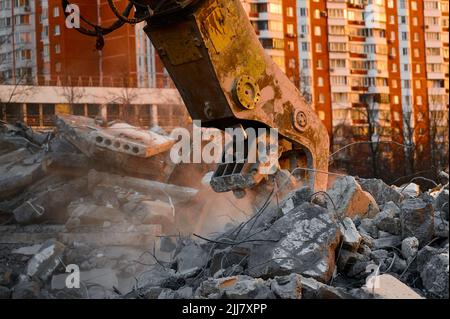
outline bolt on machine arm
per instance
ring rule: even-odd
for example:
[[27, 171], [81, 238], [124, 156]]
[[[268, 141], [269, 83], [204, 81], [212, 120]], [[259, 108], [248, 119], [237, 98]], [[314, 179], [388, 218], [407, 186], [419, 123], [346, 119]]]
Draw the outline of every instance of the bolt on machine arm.
[[[118, 10], [112, 0], [107, 0], [118, 20], [117, 25], [125, 23], [137, 23], [145, 20], [147, 24], [144, 30], [153, 44], [180, 93], [193, 120], [201, 120], [203, 126], [223, 129], [230, 127], [277, 128], [280, 135], [279, 160], [281, 168], [292, 170], [299, 168], [297, 176], [316, 190], [325, 190], [327, 185], [329, 139], [327, 131], [313, 110], [304, 100], [295, 86], [265, 52], [239, 0], [129, 0], [129, 6], [134, 5], [134, 17], [129, 19], [130, 11], [128, 5], [122, 13]], [[261, 180], [255, 172], [255, 167], [244, 163], [220, 164], [212, 180], [212, 188], [218, 192], [235, 191], [254, 186]], [[101, 28], [96, 26], [96, 35], [101, 37]], [[63, 0], [63, 4], [68, 4], [67, 0]]]

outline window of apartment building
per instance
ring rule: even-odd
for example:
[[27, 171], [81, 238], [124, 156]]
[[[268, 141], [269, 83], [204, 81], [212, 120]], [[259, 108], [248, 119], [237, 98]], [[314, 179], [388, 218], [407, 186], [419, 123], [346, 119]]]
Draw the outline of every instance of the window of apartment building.
[[429, 17], [425, 17], [425, 26], [432, 25], [439, 25], [440, 20], [439, 17], [431, 17], [427, 16]]
[[334, 35], [345, 35], [346, 33], [345, 26], [334, 26], [330, 25], [329, 28], [329, 34]]
[[401, 32], [401, 38], [403, 41], [407, 41], [408, 39], [408, 32]]
[[411, 83], [410, 80], [403, 80], [403, 88], [408, 89], [411, 87]]
[[331, 95], [332, 101], [334, 103], [347, 103], [348, 101], [348, 97], [347, 93], [332, 93], [332, 97]]
[[324, 81], [323, 77], [318, 77], [317, 82], [318, 87], [323, 87], [324, 85]]
[[308, 9], [306, 8], [299, 8], [299, 14], [301, 17], [305, 17], [308, 16]]
[[448, 59], [449, 57], [449, 48], [447, 47], [443, 47], [442, 49], [442, 53], [443, 57]]
[[444, 88], [445, 86], [445, 81], [443, 80], [428, 80], [427, 83], [427, 87], [430, 88]]
[[407, 22], [406, 16], [399, 16], [399, 23], [402, 24], [406, 24]]
[[416, 74], [420, 74], [421, 72], [421, 68], [420, 64], [416, 64], [415, 67], [415, 72]]
[[319, 69], [323, 69], [323, 63], [322, 59], [318, 59], [316, 63], [316, 68]]
[[321, 14], [319, 9], [315, 9], [314, 12], [314, 18], [316, 19], [320, 19]]
[[413, 17], [412, 20], [413, 27], [414, 26], [418, 26], [418, 18], [417, 17]]
[[347, 50], [347, 44], [345, 43], [331, 42], [329, 45], [330, 51], [335, 52], [346, 52]]
[[396, 24], [395, 23], [395, 16], [394, 15], [390, 15], [389, 18], [389, 23], [392, 25]]
[[409, 48], [402, 48], [402, 54], [403, 56], [407, 56], [409, 52]]
[[392, 89], [393, 88], [398, 88], [398, 81], [395, 79], [394, 78], [391, 82]]
[[330, 62], [330, 67], [333, 68], [345, 68], [346, 66], [346, 60], [344, 59], [331, 59]]
[[389, 8], [394, 8], [394, 0], [388, 0], [388, 5], [387, 3], [388, 7]]
[[315, 46], [315, 52], [319, 53], [322, 52], [322, 44], [320, 43], [316, 43]]
[[397, 95], [395, 95], [393, 99], [394, 104], [398, 105], [399, 103], [399, 96]]
[[408, 72], [409, 70], [409, 64], [405, 63], [404, 65], [403, 63], [403, 71]]
[[309, 32], [309, 26], [307, 25], [301, 25], [300, 28], [301, 35], [307, 35]]
[[318, 97], [318, 103], [325, 103], [325, 98], [324, 94], [319, 94]]
[[334, 9], [328, 9], [328, 17], [333, 18], [345, 18], [345, 10], [343, 9], [336, 9], [332, 8]]
[[391, 31], [390, 35], [390, 39], [391, 41], [395, 41], [396, 39], [396, 32], [395, 31]]
[[308, 59], [303, 59], [302, 62], [302, 68], [305, 69], [309, 69], [310, 67], [310, 60]]
[[271, 31], [275, 31], [282, 32], [283, 30], [283, 23], [279, 21], [269, 21], [268, 25], [268, 29]]
[[56, 72], [59, 72], [57, 73], [61, 72], [61, 64], [62, 63], [58, 62], [55, 64], [55, 68]]
[[292, 24], [287, 24], [287, 31], [288, 35], [294, 35], [295, 33], [294, 29], [294, 25]]
[[15, 25], [26, 25], [30, 23], [30, 16], [28, 15], [18, 15], [16, 16], [15, 17]]
[[331, 75], [330, 80], [331, 85], [338, 85], [342, 86], [343, 85], [347, 85], [347, 77], [345, 76], [332, 76]]
[[397, 72], [398, 70], [397, 64], [395, 63], [393, 63], [392, 66], [392, 72]]
[[422, 96], [418, 95], [417, 97], [416, 95], [416, 104], [418, 105], [422, 105], [423, 101], [422, 100]]
[[440, 40], [441, 38], [441, 33], [437, 32], [426, 32], [425, 35], [427, 40]]
[[294, 17], [294, 8], [290, 6], [289, 5], [286, 9], [286, 15], [289, 17]]
[[427, 9], [440, 9], [439, 2], [437, 1], [425, 1], [424, 4], [424, 8]]
[[406, 0], [400, 0], [399, 3], [399, 7], [402, 9], [406, 9], [407, 7], [407, 5]]
[[54, 28], [54, 35], [56, 36], [60, 35], [60, 27], [59, 25], [55, 25]]
[[418, 32], [414, 32], [413, 37], [414, 42], [419, 42], [420, 38], [420, 36]]
[[321, 36], [321, 30], [320, 26], [315, 26], [314, 29], [314, 35], [319, 36]]
[[411, 9], [415, 11], [417, 11], [417, 2], [415, 1], [411, 1]]
[[309, 52], [309, 43], [307, 42], [303, 42], [302, 41], [301, 46], [302, 51], [307, 52]]
[[61, 53], [61, 49], [60, 44], [56, 44], [55, 47], [55, 52], [56, 54], [60, 54]]
[[15, 2], [14, 6], [17, 7], [25, 6], [29, 6], [29, 0], [15, 0]]
[[442, 64], [438, 63], [428, 63], [427, 66], [427, 72], [432, 72], [430, 73], [438, 72], [442, 72]]
[[449, 18], [447, 17], [442, 17], [442, 27], [448, 28], [449, 26]]
[[366, 70], [368, 67], [368, 62], [365, 60], [352, 60], [351, 63], [351, 69]]
[[289, 41], [287, 42], [288, 50], [291, 51], [295, 51], [295, 45], [294, 41]]
[[396, 50], [395, 46], [394, 48], [393, 46], [390, 51], [390, 55], [393, 57], [395, 57], [397, 53]]
[[268, 3], [268, 12], [271, 13], [278, 14], [282, 14], [282, 5], [279, 3]]
[[59, 12], [59, 8], [60, 7], [56, 6], [53, 8], [53, 17], [59, 17], [60, 13]]
[[349, 52], [359, 54], [368, 53], [367, 47], [366, 47], [362, 44], [350, 43]]
[[441, 5], [441, 11], [444, 12], [449, 12], [449, 2], [442, 2]]
[[414, 51], [414, 57], [418, 58], [419, 56], [420, 58], [420, 50], [418, 48], [414, 48], [413, 53]]
[[17, 44], [18, 43], [30, 43], [31, 41], [31, 33], [29, 32], [20, 32], [15, 34], [17, 35], [15, 36]]

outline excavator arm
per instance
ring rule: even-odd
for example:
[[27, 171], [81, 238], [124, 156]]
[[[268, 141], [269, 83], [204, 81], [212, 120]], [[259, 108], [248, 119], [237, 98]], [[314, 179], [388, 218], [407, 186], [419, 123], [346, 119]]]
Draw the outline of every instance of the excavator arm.
[[[115, 8], [113, 0], [107, 0], [120, 21], [130, 23], [145, 20], [147, 24], [144, 30], [153, 44], [180, 93], [193, 120], [202, 120], [202, 126], [222, 129], [239, 126], [243, 128], [278, 128], [280, 146], [279, 162], [281, 168], [297, 172], [296, 176], [316, 190], [325, 190], [327, 185], [329, 139], [327, 131], [312, 107], [305, 102], [300, 92], [281, 70], [265, 52], [239, 0], [134, 0], [129, 2], [135, 5], [135, 21], [128, 21], [129, 11], [124, 16]], [[242, 163], [220, 164], [214, 175], [211, 184], [216, 192], [235, 191], [255, 186], [261, 179], [250, 173], [256, 171], [254, 166], [247, 169]]]

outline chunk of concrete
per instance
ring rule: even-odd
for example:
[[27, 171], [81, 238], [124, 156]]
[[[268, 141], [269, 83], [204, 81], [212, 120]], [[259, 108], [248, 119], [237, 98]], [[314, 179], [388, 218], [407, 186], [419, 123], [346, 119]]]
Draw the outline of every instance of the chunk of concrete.
[[363, 190], [370, 193], [375, 199], [378, 205], [384, 205], [389, 202], [400, 203], [403, 199], [403, 195], [398, 191], [394, 188], [389, 186], [379, 179], [359, 179], [359, 182]]
[[425, 245], [432, 240], [434, 233], [434, 213], [432, 205], [420, 199], [414, 198], [403, 201], [401, 207], [401, 212], [400, 217], [402, 229], [402, 238], [412, 237], [416, 237], [419, 241], [421, 245]]
[[33, 278], [38, 278], [45, 282], [53, 275], [53, 273], [60, 264], [61, 263], [61, 259], [64, 253], [65, 247], [63, 244], [55, 240], [49, 240], [42, 244], [42, 246], [39, 251], [29, 261], [26, 268], [26, 275]]
[[302, 277], [297, 274], [292, 274], [288, 276], [276, 277], [271, 281], [271, 289], [275, 295], [277, 297], [281, 299], [302, 299]]
[[429, 294], [434, 298], [449, 299], [449, 256], [448, 252], [435, 255], [427, 262], [420, 273], [420, 275], [423, 284]]
[[[375, 200], [371, 194], [364, 191], [354, 178], [350, 176], [346, 176], [336, 180], [332, 187], [328, 192], [336, 207], [338, 214], [342, 217], [346, 216], [352, 218], [357, 216], [370, 218], [375, 216], [379, 212], [379, 208]], [[334, 210], [333, 206], [329, 205], [331, 210]]]
[[443, 216], [444, 212], [439, 211], [435, 211], [434, 214], [434, 231], [435, 235], [441, 238], [449, 238], [449, 222], [443, 218], [445, 217]]
[[419, 241], [417, 238], [413, 237], [408, 237], [408, 238], [403, 239], [401, 248], [402, 254], [405, 259], [409, 261], [417, 255], [419, 248]]
[[142, 201], [136, 205], [132, 212], [133, 218], [138, 222], [142, 224], [154, 224], [169, 225], [174, 222], [174, 208], [169, 204], [160, 200], [154, 201]]
[[295, 272], [306, 276], [310, 276], [325, 282], [329, 281], [334, 271], [335, 265], [335, 251], [340, 241], [341, 235], [338, 225], [325, 208], [309, 203], [304, 203], [276, 221], [269, 230], [260, 233], [253, 239], [262, 241], [255, 243], [251, 251], [248, 266], [253, 277], [276, 276], [282, 276]]
[[379, 238], [373, 241], [373, 248], [376, 249], [390, 248], [400, 246], [402, 242], [402, 240], [400, 236], [391, 236], [387, 237]]
[[414, 198], [418, 197], [420, 194], [420, 186], [414, 183], [410, 183], [401, 186], [396, 189], [399, 190], [401, 194], [403, 194], [405, 197]]
[[230, 277], [218, 279], [209, 279], [201, 284], [198, 292], [201, 296], [211, 298], [211, 297], [233, 299], [273, 299], [276, 297], [270, 289], [270, 283], [265, 281], [260, 278], [254, 278], [247, 276], [233, 276], [235, 277]]
[[423, 297], [406, 285], [396, 278], [391, 275], [383, 274], [384, 275], [373, 276], [369, 278], [366, 284], [363, 288], [365, 291], [373, 295], [377, 299], [424, 299]]
[[42, 246], [42, 244], [35, 244], [37, 245], [22, 247], [18, 248], [11, 251], [12, 254], [28, 255], [31, 256], [37, 254], [40, 250]]
[[175, 260], [177, 267], [178, 272], [182, 272], [186, 270], [192, 269], [197, 267], [201, 268], [205, 266], [208, 261], [208, 255], [206, 251], [196, 243], [192, 242], [182, 248], [180, 252], [175, 256]]
[[116, 208], [103, 206], [99, 206], [95, 204], [91, 203], [76, 202], [69, 205], [68, 210], [71, 219], [79, 219], [82, 225], [101, 225], [106, 221], [118, 223], [124, 221], [124, 214]]
[[361, 236], [357, 230], [355, 225], [352, 220], [348, 217], [345, 217], [340, 225], [340, 230], [343, 235], [343, 244], [345, 248], [349, 250], [354, 252], [357, 251], [360, 245], [362, 240]]
[[387, 232], [394, 235], [401, 235], [401, 222], [399, 218], [395, 218], [400, 210], [395, 206], [396, 208], [388, 207], [382, 211], [374, 218], [374, 222], [376, 226], [379, 230]]

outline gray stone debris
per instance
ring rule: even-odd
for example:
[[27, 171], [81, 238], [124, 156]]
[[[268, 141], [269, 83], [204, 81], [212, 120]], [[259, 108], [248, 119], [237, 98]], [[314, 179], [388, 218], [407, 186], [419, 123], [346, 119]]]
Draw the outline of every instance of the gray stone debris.
[[441, 238], [449, 238], [449, 223], [444, 217], [444, 212], [436, 211], [434, 213], [434, 231], [435, 235]]
[[313, 277], [321, 281], [327, 282], [331, 278], [335, 265], [335, 251], [341, 236], [338, 225], [331, 215], [324, 208], [308, 203], [304, 203], [276, 221], [270, 229], [255, 236], [256, 240], [262, 240], [253, 246], [249, 259], [249, 274], [255, 277], [285, 275], [294, 272]]
[[175, 261], [177, 265], [177, 271], [180, 272], [197, 267], [201, 268], [205, 266], [208, 261], [208, 255], [206, 251], [196, 243], [192, 242], [183, 247], [179, 253], [175, 257]]
[[45, 282], [51, 277], [53, 273], [60, 264], [65, 250], [65, 246], [59, 242], [55, 240], [48, 240], [43, 244], [38, 253], [35, 254], [29, 261], [26, 268], [26, 275], [33, 278], [38, 278], [44, 282]]
[[402, 243], [401, 249], [403, 257], [409, 261], [416, 256], [419, 249], [419, 241], [417, 238], [413, 237], [408, 237], [403, 240]]
[[[371, 194], [363, 190], [356, 180], [350, 176], [345, 176], [337, 179], [328, 193], [332, 199], [337, 209], [337, 214], [342, 217], [346, 216], [352, 218], [357, 216], [370, 218], [375, 216], [379, 211], [378, 205]], [[333, 206], [329, 204], [329, 208], [333, 208]]]
[[376, 201], [380, 206], [384, 205], [389, 202], [392, 202], [398, 204], [403, 200], [403, 195], [394, 188], [387, 185], [382, 180], [376, 179], [359, 179], [359, 182], [363, 190], [370, 193], [374, 197]]
[[270, 282], [267, 282], [262, 279], [245, 276], [233, 276], [235, 277], [230, 277], [218, 279], [209, 279], [201, 284], [196, 293], [199, 297], [214, 299], [222, 298], [233, 299], [273, 299], [276, 297], [270, 288]]
[[41, 286], [37, 281], [33, 280], [26, 276], [22, 275], [19, 279], [19, 281], [12, 289], [12, 299], [39, 299], [41, 294]]
[[276, 277], [271, 281], [271, 289], [277, 298], [284, 299], [302, 299], [302, 277], [297, 274], [292, 274], [288, 276]]
[[424, 266], [420, 274], [423, 284], [427, 291], [433, 298], [449, 299], [449, 256], [448, 252], [444, 253], [434, 255]]
[[375, 224], [378, 229], [389, 233], [395, 235], [401, 235], [401, 222], [399, 218], [398, 218], [400, 214], [400, 210], [393, 202], [389, 202], [384, 205], [383, 209], [374, 219]]
[[425, 245], [433, 239], [434, 233], [434, 213], [432, 205], [420, 199], [415, 198], [411, 198], [402, 202], [400, 215], [402, 231], [402, 237], [405, 238], [415, 236], [421, 245]]
[[340, 230], [343, 236], [343, 244], [346, 249], [353, 251], [357, 251], [360, 245], [362, 240], [361, 236], [357, 230], [355, 225], [352, 220], [348, 217], [345, 217], [340, 225]]

